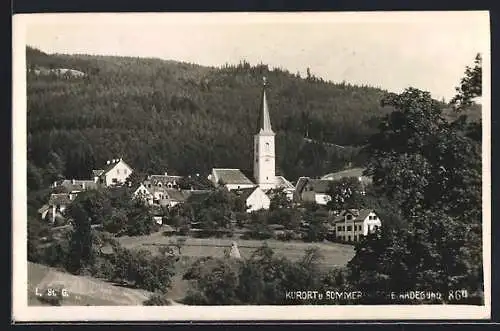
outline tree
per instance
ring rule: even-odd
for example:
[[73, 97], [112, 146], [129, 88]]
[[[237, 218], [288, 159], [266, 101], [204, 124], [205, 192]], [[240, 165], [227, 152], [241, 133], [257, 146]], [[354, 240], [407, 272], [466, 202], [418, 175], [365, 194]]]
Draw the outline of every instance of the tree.
[[339, 211], [350, 208], [358, 208], [362, 207], [363, 201], [363, 196], [364, 190], [362, 189], [360, 181], [355, 177], [349, 177], [347, 178], [341, 178], [340, 180], [332, 182], [329, 187], [328, 194], [331, 198], [327, 205], [329, 209]]
[[430, 98], [430, 94], [410, 88], [400, 95], [390, 95], [387, 101], [396, 110], [387, 116], [380, 126], [380, 131], [372, 136], [368, 148], [370, 153], [368, 173], [372, 175], [375, 189], [397, 205], [406, 224], [406, 229], [395, 227], [382, 229], [359, 243], [356, 249], [356, 254], [349, 266], [351, 283], [370, 295], [366, 300], [384, 301], [386, 297], [379, 295], [391, 291], [397, 292], [417, 288], [446, 290], [455, 286], [462, 286], [473, 292], [482, 291], [481, 192], [482, 188], [480, 146], [461, 132], [458, 127], [443, 120], [439, 104]]
[[459, 215], [470, 210], [476, 210], [480, 203], [481, 180], [480, 149], [474, 141], [464, 136], [452, 126], [447, 123], [441, 115], [440, 105], [430, 97], [429, 93], [410, 88], [400, 95], [390, 94], [384, 102], [393, 106], [397, 110], [385, 117], [380, 127], [380, 131], [372, 136], [367, 147], [370, 156], [366, 173], [373, 176], [374, 187], [400, 206], [406, 217], [420, 210], [424, 210], [439, 206]]
[[92, 217], [85, 207], [85, 202], [78, 198], [68, 207], [69, 210], [68, 214], [72, 220], [74, 227], [71, 237], [67, 268], [71, 273], [79, 273], [82, 268], [92, 265], [94, 261], [95, 255], [93, 248], [93, 235], [91, 227], [92, 221]]
[[292, 203], [288, 197], [286, 193], [283, 188], [277, 188], [279, 189], [274, 189], [270, 191], [272, 192], [267, 193], [271, 196], [270, 209], [272, 211], [278, 209], [287, 208], [291, 208]]
[[149, 208], [141, 199], [135, 199], [130, 202], [130, 205], [127, 210], [127, 217], [128, 223], [126, 229], [126, 234], [130, 236], [146, 235], [151, 233], [157, 229], [157, 224], [154, 222], [153, 217]]
[[482, 96], [482, 56], [478, 53], [475, 58], [473, 67], [466, 66], [466, 68], [464, 77], [461, 80], [460, 85], [456, 89], [457, 93], [450, 102], [454, 106], [457, 111], [461, 111], [470, 106], [474, 103], [474, 99], [478, 97]]
[[482, 290], [482, 268], [481, 261], [477, 259], [475, 241], [473, 237], [477, 235], [473, 225], [460, 222], [440, 211], [427, 211], [415, 216], [408, 229], [382, 229], [366, 237], [364, 241], [357, 245], [355, 257], [348, 264], [349, 273], [348, 282], [366, 294], [366, 303], [384, 303], [390, 300], [388, 293], [392, 292], [399, 293], [417, 288], [423, 291], [438, 291], [445, 293], [454, 288], [463, 288], [477, 296]]
[[176, 239], [175, 246], [176, 247], [178, 248], [179, 255], [181, 255], [181, 248], [185, 245], [187, 238], [185, 237], [180, 237]]

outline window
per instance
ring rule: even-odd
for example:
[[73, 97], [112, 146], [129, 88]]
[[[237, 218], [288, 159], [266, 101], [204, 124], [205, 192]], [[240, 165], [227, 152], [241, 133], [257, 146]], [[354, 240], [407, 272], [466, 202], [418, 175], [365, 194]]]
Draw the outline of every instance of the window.
[[352, 226], [350, 225], [348, 226], [347, 227], [347, 231], [352, 231]]
[[354, 217], [350, 214], [349, 213], [346, 217], [347, 220], [352, 220], [353, 218]]
[[116, 170], [118, 175], [120, 174], [120, 169], [118, 169]]
[[270, 146], [269, 142], [266, 142], [265, 144], [265, 148], [266, 152], [268, 152], [270, 148]]
[[111, 182], [116, 184], [118, 181], [118, 179], [117, 178], [113, 178], [112, 180], [113, 181]]
[[351, 242], [351, 236], [347, 236], [347, 241], [350, 242]]
[[337, 229], [337, 231], [342, 231], [342, 226], [338, 226]]

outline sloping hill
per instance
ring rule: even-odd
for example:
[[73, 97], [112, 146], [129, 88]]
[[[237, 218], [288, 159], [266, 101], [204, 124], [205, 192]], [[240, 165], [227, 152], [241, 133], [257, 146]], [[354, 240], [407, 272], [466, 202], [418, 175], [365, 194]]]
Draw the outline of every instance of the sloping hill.
[[55, 288], [59, 286], [67, 290], [69, 296], [62, 301], [62, 305], [142, 305], [144, 301], [148, 299], [151, 293], [143, 290], [132, 289], [113, 285], [109, 283], [90, 277], [82, 276], [77, 276], [58, 271], [52, 268], [42, 265], [28, 262], [28, 305], [45, 305], [37, 299], [36, 290], [40, 293], [49, 288]]
[[[273, 126], [277, 134], [277, 170], [292, 181], [301, 175], [316, 176], [343, 168], [356, 155], [341, 151], [332, 153], [319, 149], [311, 153], [311, 144], [302, 144], [305, 134], [315, 141], [346, 146], [362, 144], [377, 125], [376, 117], [388, 112], [378, 104], [385, 91], [371, 87], [329, 82], [313, 76], [305, 79], [280, 68], [270, 68], [265, 65], [252, 66], [244, 62], [237, 66], [224, 66], [217, 68], [157, 59], [103, 56], [47, 54], [29, 47], [27, 51], [28, 70], [27, 79], [30, 182], [42, 181], [50, 163], [55, 171], [61, 170], [64, 176], [77, 178], [90, 175], [90, 170], [111, 158], [122, 157], [136, 169], [159, 173], [166, 171], [181, 174], [194, 173], [207, 174], [212, 167], [252, 168], [253, 138], [256, 128], [263, 74], [268, 77], [269, 87], [268, 98]], [[85, 73], [85, 77], [64, 77], [34, 74], [38, 68], [56, 69], [61, 68], [75, 70]]]

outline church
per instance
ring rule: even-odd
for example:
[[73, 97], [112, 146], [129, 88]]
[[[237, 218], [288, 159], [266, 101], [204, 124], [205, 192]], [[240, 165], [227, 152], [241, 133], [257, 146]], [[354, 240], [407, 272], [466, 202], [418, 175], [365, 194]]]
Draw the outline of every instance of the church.
[[294, 187], [285, 177], [276, 175], [275, 134], [272, 128], [266, 92], [267, 84], [266, 78], [264, 76], [257, 131], [254, 137], [254, 149], [253, 174], [245, 174], [241, 169], [227, 168], [214, 168], [208, 178], [217, 186], [222, 184], [229, 190], [237, 190], [257, 188], [267, 193], [270, 189], [283, 189], [291, 201], [293, 195]]

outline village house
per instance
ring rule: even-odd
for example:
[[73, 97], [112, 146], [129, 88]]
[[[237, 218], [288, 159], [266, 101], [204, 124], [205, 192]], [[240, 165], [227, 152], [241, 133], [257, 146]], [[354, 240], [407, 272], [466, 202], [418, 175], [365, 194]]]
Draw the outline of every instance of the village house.
[[57, 217], [63, 217], [66, 209], [71, 203], [74, 198], [71, 194], [67, 193], [55, 193], [50, 196], [48, 203], [41, 207], [38, 211], [42, 219], [47, 220], [52, 224], [54, 224]]
[[60, 182], [54, 182], [53, 187], [54, 188], [58, 187], [63, 189], [64, 192], [70, 194], [72, 199], [73, 199], [81, 192], [88, 190], [97, 189], [100, 185], [93, 180], [89, 180], [65, 179]]
[[365, 194], [365, 188], [372, 182], [371, 178], [363, 175], [363, 168], [353, 168], [333, 173], [327, 174], [319, 179], [315, 179], [308, 177], [301, 177], [299, 178], [295, 187], [294, 201], [299, 203], [306, 202], [315, 203], [321, 205], [326, 205], [331, 201], [331, 197], [329, 194], [330, 188], [333, 183], [344, 178], [357, 178], [361, 186], [361, 194]]
[[152, 194], [153, 198], [153, 203], [158, 204], [166, 204], [161, 202], [168, 199], [167, 190], [175, 189], [178, 190], [180, 189], [179, 182], [184, 177], [180, 176], [175, 176], [165, 173], [162, 175], [148, 175], [146, 179], [143, 182], [144, 187]]
[[244, 200], [247, 207], [246, 211], [249, 213], [259, 210], [265, 209], [269, 209], [270, 205], [270, 199], [262, 189], [257, 186], [253, 186], [255, 187], [236, 190], [234, 192], [235, 194], [243, 200]]
[[350, 209], [342, 212], [334, 219], [335, 231], [337, 240], [349, 242], [357, 242], [363, 237], [376, 230], [377, 228], [382, 226], [381, 221], [373, 209]]
[[321, 205], [327, 205], [331, 201], [331, 197], [328, 193], [333, 182], [332, 180], [312, 179], [308, 177], [300, 177], [297, 182], [295, 190], [294, 198], [295, 202], [304, 202], [315, 203]]
[[147, 189], [143, 183], [140, 183], [134, 190], [133, 188], [132, 196], [135, 198], [139, 198], [144, 199], [147, 204], [152, 205], [154, 200], [154, 197], [152, 193]]
[[117, 159], [107, 160], [105, 169], [98, 169], [92, 171], [94, 182], [107, 186], [107, 187], [120, 185], [124, 184], [126, 180], [132, 173], [133, 169], [120, 158]]

